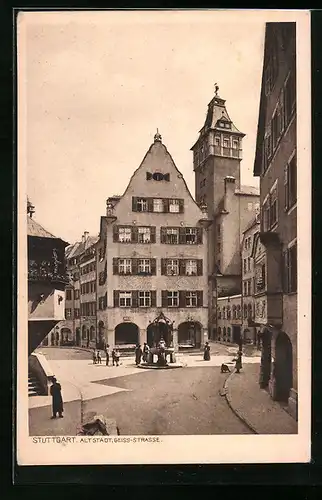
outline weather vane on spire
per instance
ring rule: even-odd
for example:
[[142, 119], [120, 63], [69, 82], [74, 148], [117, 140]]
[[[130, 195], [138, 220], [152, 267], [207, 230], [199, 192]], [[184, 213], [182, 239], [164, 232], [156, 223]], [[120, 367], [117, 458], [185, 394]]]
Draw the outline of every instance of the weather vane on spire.
[[217, 82], [213, 85], [215, 85], [215, 96], [218, 96], [219, 87]]
[[162, 137], [160, 133], [159, 132], [158, 128], [157, 127], [157, 132], [154, 137], [154, 138], [155, 143], [156, 141], [158, 142], [162, 142]]

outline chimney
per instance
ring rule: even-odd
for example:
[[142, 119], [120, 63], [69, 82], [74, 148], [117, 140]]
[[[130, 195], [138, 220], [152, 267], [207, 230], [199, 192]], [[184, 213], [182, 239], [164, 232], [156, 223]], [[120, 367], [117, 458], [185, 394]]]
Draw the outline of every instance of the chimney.
[[82, 244], [86, 243], [85, 242], [85, 236], [83, 233], [82, 238]]
[[89, 234], [89, 232], [85, 231], [84, 234], [85, 241], [87, 241]]

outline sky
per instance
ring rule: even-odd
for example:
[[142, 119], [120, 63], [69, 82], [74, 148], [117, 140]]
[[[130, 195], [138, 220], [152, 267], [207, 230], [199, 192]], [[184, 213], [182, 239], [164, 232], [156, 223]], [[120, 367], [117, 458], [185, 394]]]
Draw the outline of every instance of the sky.
[[99, 232], [100, 216], [105, 215], [106, 197], [123, 193], [133, 172], [140, 164], [158, 128], [164, 143], [184, 177], [194, 197], [194, 179], [191, 149], [206, 118], [207, 106], [214, 94], [214, 84], [219, 83], [219, 96], [225, 99], [228, 113], [239, 130], [245, 133], [241, 174], [243, 184], [258, 186], [258, 180], [252, 177], [258, 117], [265, 21], [265, 15], [258, 17], [238, 12], [203, 11], [195, 12], [116, 12], [24, 13], [18, 21], [18, 51], [24, 62], [20, 74], [18, 68], [18, 84], [23, 86], [25, 141], [25, 156], [27, 171], [27, 193], [36, 210], [34, 218], [49, 231], [71, 243], [80, 239], [84, 230], [96, 236]]

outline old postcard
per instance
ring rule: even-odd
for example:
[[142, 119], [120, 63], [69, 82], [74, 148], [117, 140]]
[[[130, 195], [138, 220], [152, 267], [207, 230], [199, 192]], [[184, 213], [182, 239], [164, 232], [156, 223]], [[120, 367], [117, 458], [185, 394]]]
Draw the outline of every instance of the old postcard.
[[62, 11], [18, 13], [17, 22], [18, 126], [18, 201], [17, 455], [19, 465], [82, 464], [144, 464], [309, 462], [310, 453], [311, 244], [310, 13], [306, 11], [227, 10], [167, 11]]

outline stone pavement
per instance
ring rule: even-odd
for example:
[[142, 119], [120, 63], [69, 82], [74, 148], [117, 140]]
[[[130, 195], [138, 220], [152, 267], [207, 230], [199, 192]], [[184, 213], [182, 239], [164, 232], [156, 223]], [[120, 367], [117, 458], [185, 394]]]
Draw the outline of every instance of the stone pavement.
[[225, 393], [227, 401], [233, 411], [257, 434], [297, 434], [297, 423], [286, 411], [280, 403], [272, 400], [269, 394], [266, 390], [260, 388], [258, 383], [260, 366], [258, 362], [255, 364], [245, 363], [245, 359], [243, 359], [243, 368], [239, 374], [234, 373], [226, 380], [225, 387]]
[[[99, 384], [98, 381], [115, 378], [140, 372], [142, 371], [135, 365], [133, 357], [123, 357], [119, 367], [105, 366], [105, 358], [102, 358], [102, 364], [93, 364], [92, 359], [67, 359], [59, 360], [50, 358], [49, 362], [53, 372], [62, 386], [62, 392], [64, 403], [81, 399], [83, 401], [109, 395], [126, 390], [120, 388]], [[176, 355], [177, 361], [185, 367], [200, 367], [219, 366], [223, 363], [229, 364], [233, 366], [231, 354], [220, 354], [219, 356], [213, 348], [210, 361], [204, 361], [202, 352], [197, 355], [180, 354]], [[51, 404], [51, 396], [35, 396], [29, 398], [29, 409], [33, 408], [47, 406]], [[259, 363], [259, 357], [244, 357], [243, 363]], [[232, 351], [236, 352], [236, 348]], [[46, 355], [45, 349], [43, 352]]]

